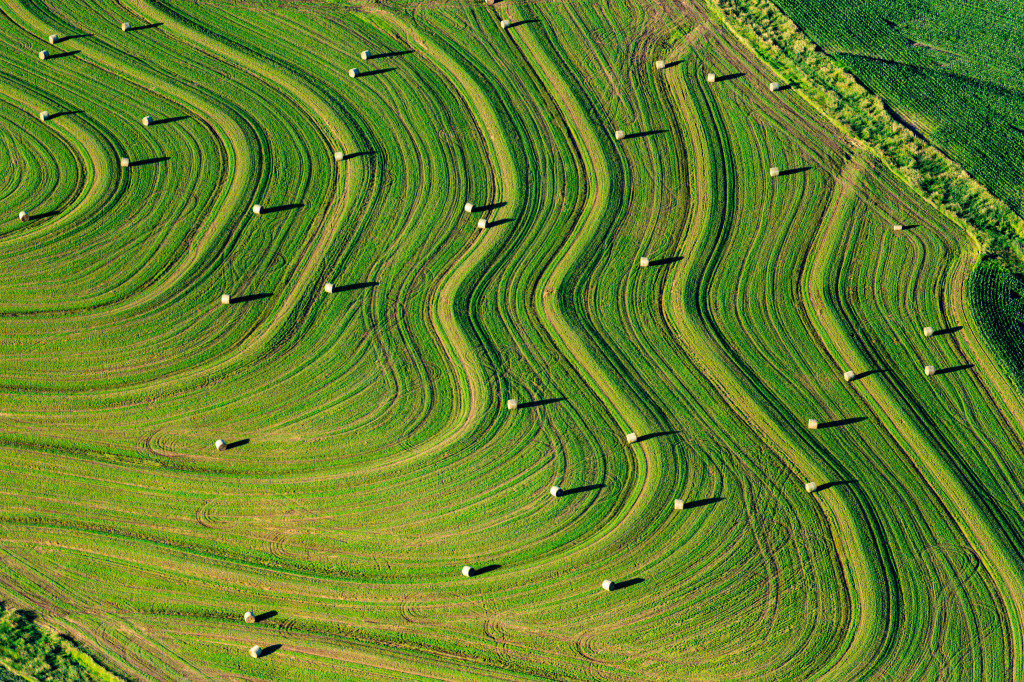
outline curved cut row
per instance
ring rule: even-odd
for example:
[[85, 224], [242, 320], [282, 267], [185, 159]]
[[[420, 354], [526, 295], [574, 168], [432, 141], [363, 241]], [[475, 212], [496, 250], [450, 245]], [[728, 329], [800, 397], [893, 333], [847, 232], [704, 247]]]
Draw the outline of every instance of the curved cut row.
[[20, 0], [0, 20], [0, 423], [0, 596], [71, 636], [113, 671], [145, 679], [338, 679], [382, 674], [505, 679], [1006, 679], [1021, 675], [1021, 403], [976, 330], [963, 288], [976, 256], [966, 236], [812, 111], [797, 89], [767, 88], [778, 79], [699, 8], [679, 3], [322, 4], [100, 3]]

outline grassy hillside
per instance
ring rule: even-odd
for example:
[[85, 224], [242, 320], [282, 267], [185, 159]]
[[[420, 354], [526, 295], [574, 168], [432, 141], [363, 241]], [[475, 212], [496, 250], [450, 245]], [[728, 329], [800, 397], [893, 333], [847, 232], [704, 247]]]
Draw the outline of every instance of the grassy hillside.
[[[700, 9], [681, 3], [318, 4], [128, 3], [15, 2], [0, 15], [0, 164], [0, 332], [0, 593], [99, 654], [107, 665], [135, 679], [765, 679], [1001, 679], [1022, 675], [1022, 405], [965, 302], [974, 254], [964, 234], [816, 115], [796, 91], [767, 92], [773, 76]], [[489, 569], [467, 580], [462, 565]], [[74, 36], [48, 48], [47, 34]], [[923, 325], [947, 332], [923, 339]], [[605, 578], [627, 585], [606, 593]]]
[[1024, 120], [1019, 103], [1024, 94], [1024, 60], [1018, 46], [1024, 34], [1024, 6], [1009, 0], [997, 0], [981, 6], [949, 0], [924, 0], [908, 3], [879, 0], [838, 1], [778, 0], [777, 4], [817, 43], [856, 75], [869, 88], [884, 98], [904, 120], [957, 161], [1018, 213], [1024, 211]]

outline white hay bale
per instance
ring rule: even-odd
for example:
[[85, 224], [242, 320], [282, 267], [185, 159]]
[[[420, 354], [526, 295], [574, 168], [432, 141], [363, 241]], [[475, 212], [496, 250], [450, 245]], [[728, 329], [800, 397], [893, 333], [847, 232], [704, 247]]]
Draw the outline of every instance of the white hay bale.
[[558, 486], [552, 486], [549, 491], [552, 496], [554, 497], [558, 497], [561, 495], [562, 489]]
[[615, 139], [618, 140], [624, 140], [626, 136], [625, 132], [622, 130], [616, 130], [615, 133]]
[[254, 658], [259, 658], [262, 654], [262, 648], [255, 644], [249, 651], [250, 656]]
[[481, 229], [487, 228], [488, 224], [488, 223], [487, 219], [483, 218], [480, 218], [477, 223], [477, 227]]
[[657, 70], [663, 70], [665, 67], [665, 61], [663, 60], [658, 60], [655, 62], [655, 66]]
[[472, 203], [466, 203], [464, 206], [464, 211], [467, 213], [472, 213], [474, 209], [474, 204]]
[[813, 430], [818, 429], [818, 421], [815, 419], [809, 419], [807, 425], [809, 429]]
[[131, 163], [129, 158], [127, 157], [121, 157], [119, 163], [121, 168], [126, 168], [130, 167]]
[[29, 221], [30, 219], [30, 214], [26, 211], [20, 211], [19, 214], [19, 221], [24, 222]]
[[220, 301], [222, 305], [223, 304], [226, 305], [231, 303], [231, 298], [230, 294], [222, 294]]
[[932, 337], [934, 333], [933, 327], [927, 326], [923, 328], [923, 333], [924, 337]]
[[891, 227], [893, 231], [902, 231], [903, 229], [903, 225], [899, 224], [895, 224]]
[[153, 123], [153, 119], [152, 117], [147, 115], [142, 118], [142, 123], [143, 125], [148, 127], [149, 126]]
[[927, 376], [931, 376], [935, 375], [936, 371], [935, 367], [931, 365], [927, 365], [926, 367], [925, 365], [925, 375]]
[[58, 34], [51, 34], [48, 39], [49, 44], [54, 45], [58, 43], [60, 39]]
[[45, 60], [50, 56], [48, 51], [46, 50], [42, 50], [44, 51], [40, 51], [38, 56], [41, 60]]
[[517, 409], [518, 405], [517, 400], [513, 399], [509, 399], [508, 401], [507, 399], [507, 409], [509, 410], [513, 410]]
[[709, 83], [714, 83], [716, 79], [716, 75], [713, 73], [709, 72], [706, 77], [706, 81]]
[[357, 68], [351, 68], [348, 73], [351, 78], [357, 78], [359, 74], [359, 69]]
[[780, 169], [777, 167], [771, 167], [769, 173], [771, 177], [778, 177], [780, 173]]
[[255, 615], [250, 611], [246, 611], [243, 616], [244, 622], [251, 624], [256, 622]]
[[634, 431], [626, 434], [626, 440], [628, 444], [633, 444], [637, 442], [637, 435]]
[[805, 491], [808, 493], [813, 493], [817, 490], [818, 486], [816, 482], [812, 481], [805, 482]]
[[769, 90], [772, 92], [778, 91], [781, 85], [777, 82], [771, 82], [769, 85]]
[[675, 499], [674, 502], [674, 510], [681, 510], [685, 509], [685, 504], [684, 500], [680, 499]]
[[461, 572], [463, 576], [468, 577], [472, 577], [474, 574], [474, 570], [471, 566], [467, 565], [462, 568]]
[[361, 60], [365, 61], [369, 60], [371, 57], [371, 53], [369, 50], [365, 50], [360, 53]]
[[40, 120], [44, 122], [48, 120], [49, 120], [50, 116], [49, 112], [47, 111], [41, 111], [39, 115]]
[[334, 158], [336, 161], [340, 161], [344, 160], [345, 156], [345, 155], [343, 151], [335, 151], [334, 154]]
[[334, 292], [334, 284], [330, 282], [324, 284], [324, 292], [329, 294]]
[[648, 257], [644, 256], [643, 255], [640, 259], [639, 263], [640, 267], [648, 267], [650, 264]]
[[127, 32], [131, 30], [131, 23], [129, 22], [123, 22], [121, 25], [121, 29], [123, 32]]
[[501, 19], [500, 25], [502, 29], [506, 29], [510, 28], [511, 24], [511, 21], [507, 19], [503, 19], [502, 21]]
[[612, 591], [615, 589], [615, 585], [614, 581], [610, 580], [604, 580], [602, 583], [602, 588], [607, 591]]
[[225, 451], [227, 448], [225, 441], [221, 439], [215, 440], [215, 446], [218, 451]]
[[855, 379], [856, 374], [852, 371], [847, 371], [843, 374], [845, 382], [850, 382]]
[[263, 208], [261, 204], [254, 204], [252, 208], [253, 213], [257, 215], [261, 215], [263, 211]]

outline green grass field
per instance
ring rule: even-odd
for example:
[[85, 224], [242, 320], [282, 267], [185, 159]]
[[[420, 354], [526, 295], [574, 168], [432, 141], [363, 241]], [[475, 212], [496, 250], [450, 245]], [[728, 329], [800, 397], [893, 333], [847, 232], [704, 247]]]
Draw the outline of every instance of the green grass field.
[[[967, 300], [977, 254], [968, 237], [815, 113], [796, 90], [768, 93], [773, 75], [700, 8], [683, 3], [275, 3], [21, 2], [0, 13], [0, 491], [0, 601], [37, 611], [40, 620], [128, 680], [537, 679], [596, 680], [1007, 679], [1023, 675], [1024, 523], [1020, 517], [1023, 402]], [[464, 564], [491, 569], [467, 580]], [[628, 586], [604, 592], [605, 578]], [[47, 35], [74, 36], [48, 47]]]
[[907, 122], [961, 165], [1020, 215], [1024, 207], [1024, 118], [1019, 103], [1024, 92], [1024, 59], [1018, 46], [1024, 35], [1024, 9], [1017, 1], [1001, 0], [979, 4], [944, 0], [905, 3], [892, 0], [776, 0], [776, 4], [808, 34], [809, 38], [833, 55], [871, 90], [879, 94]]

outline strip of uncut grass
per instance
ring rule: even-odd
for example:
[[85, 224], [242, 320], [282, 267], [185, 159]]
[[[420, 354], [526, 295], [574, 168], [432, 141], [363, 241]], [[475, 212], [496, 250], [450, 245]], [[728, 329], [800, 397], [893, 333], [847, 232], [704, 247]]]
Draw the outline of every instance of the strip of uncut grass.
[[[614, 679], [726, 676], [763, 679], [867, 676], [882, 670], [913, 677], [1004, 676], [1017, 669], [1015, 522], [998, 513], [1018, 491], [1011, 469], [976, 474], [979, 460], [1013, 461], [1014, 435], [979, 439], [969, 422], [1020, 423], [1016, 397], [949, 373], [927, 384], [915, 365], [925, 357], [986, 359], [967, 346], [880, 345], [948, 309], [969, 257], [947, 225], [876, 168], [848, 171], [849, 150], [800, 103], [763, 92], [768, 76], [694, 7], [512, 6], [233, 9], [216, 3], [167, 7], [134, 2], [137, 18], [164, 25], [123, 35], [117, 28], [126, 11], [40, 3], [18, 10], [34, 34], [91, 29], [80, 56], [54, 61], [91, 114], [63, 142], [83, 159], [135, 134], [173, 159], [146, 177], [168, 191], [155, 201], [136, 180], [93, 194], [110, 212], [63, 233], [32, 224], [33, 236], [89, 248], [62, 268], [88, 270], [87, 289], [61, 300], [59, 319], [30, 293], [4, 303], [29, 314], [2, 319], [2, 332], [26, 341], [4, 367], [3, 418], [17, 433], [4, 444], [2, 588], [131, 671], [156, 677], [330, 676], [351, 663], [387, 676]], [[152, 218], [117, 243], [102, 236], [132, 203], [193, 216], [180, 187], [191, 187], [205, 220]], [[136, 82], [193, 118], [140, 134], [129, 106], [153, 106]], [[803, 426], [809, 410], [871, 416], [868, 422], [809, 434]], [[899, 370], [845, 386], [840, 363], [889, 362]], [[918, 215], [902, 242], [870, 241], [873, 227], [897, 216]], [[158, 268], [159, 282], [145, 285], [129, 266], [89, 270], [118, 243], [125, 264]], [[250, 203], [302, 195], [303, 209], [254, 218]], [[487, 215], [498, 224], [479, 234], [463, 202], [508, 202]], [[24, 282], [37, 276], [27, 237], [10, 258]], [[223, 308], [215, 300], [227, 288], [271, 297]], [[769, 183], [766, 169], [779, 161], [814, 169]], [[808, 496], [801, 485], [807, 479], [859, 481]], [[244, 655], [254, 637], [283, 648], [256, 662]], [[53, 347], [39, 343], [71, 319], [78, 335]], [[553, 484], [604, 487], [554, 500], [545, 490]], [[676, 431], [625, 449], [624, 431]], [[505, 398], [567, 400], [509, 413]], [[622, 592], [603, 593], [600, 579], [646, 579]], [[237, 619], [248, 608], [279, 614], [252, 628]], [[502, 567], [468, 581], [457, 574], [462, 563]], [[617, 127], [667, 132], [614, 143]], [[377, 284], [324, 296], [323, 281]], [[642, 270], [634, 265], [641, 254], [684, 259]], [[648, 61], [663, 54], [682, 63], [655, 74]], [[676, 497], [718, 501], [672, 513]], [[412, 52], [361, 63], [359, 50]], [[706, 70], [748, 76], [705, 86]], [[221, 454], [211, 448], [216, 437], [245, 442]], [[111, 107], [101, 95], [104, 79], [122, 93]], [[349, 67], [392, 70], [351, 81]], [[334, 162], [335, 147], [374, 153]], [[497, 22], [505, 16], [528, 22], [503, 32]], [[42, 85], [53, 76], [26, 53]], [[116, 292], [102, 288], [104, 273], [116, 272]]]

